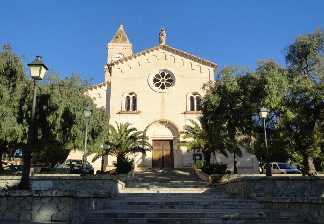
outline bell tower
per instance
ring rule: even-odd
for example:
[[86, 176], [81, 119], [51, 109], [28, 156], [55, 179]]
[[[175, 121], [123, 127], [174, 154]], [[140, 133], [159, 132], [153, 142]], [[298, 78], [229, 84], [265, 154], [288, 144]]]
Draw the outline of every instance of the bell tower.
[[130, 43], [126, 33], [123, 25], [120, 25], [118, 29], [110, 42], [107, 44], [108, 56], [107, 62], [108, 64], [113, 62], [114, 61], [121, 59], [121, 58], [131, 56], [133, 53], [132, 48], [132, 44]]

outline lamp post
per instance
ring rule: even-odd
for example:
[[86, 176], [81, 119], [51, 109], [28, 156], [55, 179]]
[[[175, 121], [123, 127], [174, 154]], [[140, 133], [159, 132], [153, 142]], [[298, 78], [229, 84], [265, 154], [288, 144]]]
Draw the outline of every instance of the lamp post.
[[85, 136], [84, 149], [82, 163], [82, 174], [85, 174], [86, 168], [86, 164], [87, 160], [86, 156], [87, 152], [87, 141], [88, 129], [88, 125], [92, 111], [90, 106], [88, 106], [84, 108], [84, 115], [86, 123], [85, 132]]
[[270, 163], [269, 159], [269, 155], [267, 139], [266, 126], [266, 125], [265, 121], [268, 116], [269, 112], [269, 109], [263, 107], [259, 109], [259, 115], [263, 120], [264, 133], [264, 137], [266, 152], [266, 176], [272, 176], [272, 172]]
[[36, 57], [32, 62], [27, 65], [30, 69], [31, 77], [33, 80], [33, 99], [32, 106], [31, 121], [28, 132], [27, 146], [25, 148], [23, 152], [23, 160], [24, 164], [23, 168], [21, 181], [19, 185], [20, 188], [25, 189], [29, 189], [30, 185], [29, 177], [30, 173], [31, 161], [31, 156], [32, 148], [36, 143], [36, 124], [35, 120], [36, 102], [37, 89], [36, 82], [37, 80], [41, 80], [44, 78], [45, 74], [48, 69], [46, 65], [43, 63], [42, 58], [41, 56], [36, 56]]

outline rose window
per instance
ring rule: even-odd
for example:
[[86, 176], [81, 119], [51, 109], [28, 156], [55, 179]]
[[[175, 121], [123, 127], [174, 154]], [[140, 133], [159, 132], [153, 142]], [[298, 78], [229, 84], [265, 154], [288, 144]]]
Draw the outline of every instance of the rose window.
[[174, 85], [175, 79], [173, 74], [167, 71], [162, 71], [157, 74], [154, 75], [153, 79], [153, 83], [154, 87], [159, 89], [163, 91], [172, 86]]

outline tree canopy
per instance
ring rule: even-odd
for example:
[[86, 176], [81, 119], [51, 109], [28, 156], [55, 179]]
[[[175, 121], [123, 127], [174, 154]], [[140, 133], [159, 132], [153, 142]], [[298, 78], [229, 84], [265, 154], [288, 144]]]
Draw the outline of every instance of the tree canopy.
[[[36, 112], [36, 124], [37, 136], [36, 145], [32, 146], [32, 158], [33, 163], [40, 163], [53, 166], [56, 162], [63, 162], [71, 149], [77, 149], [82, 150], [84, 146], [85, 121], [84, 114], [84, 108], [91, 105], [92, 111], [92, 115], [90, 121], [88, 144], [90, 151], [94, 148], [99, 147], [103, 140], [102, 131], [108, 122], [108, 116], [103, 108], [96, 108], [96, 106], [90, 98], [84, 94], [88, 85], [75, 74], [65, 79], [59, 79], [57, 75], [48, 73], [48, 77], [37, 85], [38, 90]], [[27, 138], [28, 128], [31, 123], [32, 91], [32, 85], [31, 81], [24, 71], [24, 67], [19, 57], [13, 53], [9, 46], [5, 46], [0, 53], [0, 154], [7, 153], [12, 153], [19, 148], [24, 149], [27, 145]]]
[[239, 145], [243, 145], [257, 156], [260, 161], [264, 161], [266, 154], [261, 120], [258, 115], [258, 108], [263, 107], [270, 109], [270, 113], [266, 121], [269, 144], [270, 159], [274, 161], [283, 161], [292, 160], [302, 167], [305, 174], [314, 175], [315, 171], [313, 163], [313, 158], [317, 161], [318, 169], [324, 169], [323, 160], [323, 124], [324, 104], [323, 71], [324, 34], [320, 30], [316, 32], [298, 37], [295, 42], [288, 47], [286, 56], [287, 62], [287, 68], [283, 68], [271, 60], [261, 61], [255, 71], [246, 71], [231, 67], [224, 68], [219, 74], [219, 79], [206, 86], [206, 94], [203, 100], [203, 108], [202, 125], [206, 129], [209, 142], [216, 149], [220, 149], [231, 152]]

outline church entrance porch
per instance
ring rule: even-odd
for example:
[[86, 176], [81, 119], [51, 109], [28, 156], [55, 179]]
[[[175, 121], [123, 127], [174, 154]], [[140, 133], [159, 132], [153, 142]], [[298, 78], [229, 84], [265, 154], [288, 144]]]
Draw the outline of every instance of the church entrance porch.
[[167, 169], [174, 168], [173, 155], [173, 144], [172, 140], [153, 140], [153, 145], [152, 143], [153, 148], [152, 161], [152, 168], [165, 168]]
[[148, 151], [144, 154], [142, 154], [142, 157], [138, 159], [140, 165], [136, 167], [139, 171], [147, 168], [164, 169], [182, 168], [182, 155], [179, 149], [179, 133], [178, 129], [172, 122], [165, 120], [158, 120], [149, 124], [144, 130], [145, 134], [149, 139], [149, 141], [152, 146], [152, 150]]

